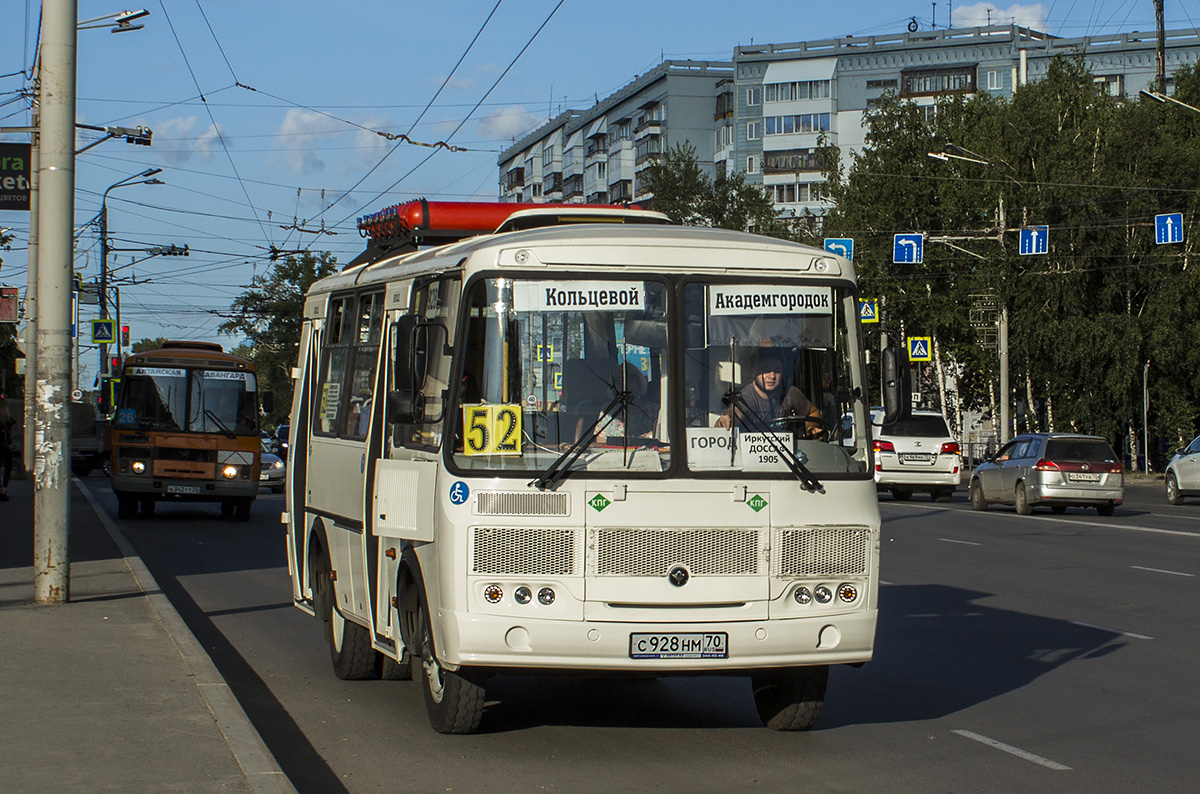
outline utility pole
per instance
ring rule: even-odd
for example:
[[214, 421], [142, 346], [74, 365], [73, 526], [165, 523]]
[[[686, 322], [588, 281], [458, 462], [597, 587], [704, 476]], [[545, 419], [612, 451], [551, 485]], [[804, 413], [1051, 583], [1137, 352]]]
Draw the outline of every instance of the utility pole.
[[39, 116], [36, 96], [32, 116], [30, 171], [31, 180], [30, 191], [30, 224], [27, 263], [27, 284], [25, 304], [25, 317], [26, 321], [24, 345], [26, 358], [25, 385], [25, 413], [23, 446], [25, 471], [33, 471], [35, 460], [35, 436], [37, 384], [38, 272], [39, 174]]
[[1165, 59], [1164, 5], [1162, 0], [1154, 0], [1156, 23], [1156, 57], [1157, 67], [1156, 90], [1161, 93], [1166, 93]]
[[38, 227], [39, 241], [36, 416], [34, 569], [36, 603], [55, 604], [69, 601], [69, 530], [70, 426], [69, 401], [71, 366], [71, 308], [75, 166], [76, 42], [77, 0], [43, 0], [39, 91], [41, 112]]
[[[106, 192], [102, 201], [99, 217], [100, 257], [99, 296], [99, 318], [104, 319], [109, 319], [107, 295], [108, 285], [108, 230], [107, 221]], [[102, 342], [98, 344], [100, 358], [99, 363], [98, 377], [101, 389], [106, 388], [104, 378], [109, 372], [107, 355], [108, 351], [108, 345]]]

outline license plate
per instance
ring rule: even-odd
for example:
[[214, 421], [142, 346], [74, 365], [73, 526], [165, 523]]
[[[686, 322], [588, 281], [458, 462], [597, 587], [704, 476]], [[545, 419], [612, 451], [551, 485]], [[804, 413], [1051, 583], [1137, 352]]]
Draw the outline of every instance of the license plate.
[[630, 638], [630, 647], [629, 656], [633, 659], [728, 659], [727, 636], [726, 632], [695, 632], [693, 633], [631, 633]]
[[169, 494], [199, 494], [201, 490], [200, 486], [177, 485], [168, 485], [166, 491]]
[[260, 475], [260, 481], [265, 481], [269, 479], [269, 475], [264, 473]]
[[1101, 478], [1100, 473], [1069, 473], [1069, 480], [1073, 482], [1099, 482]]
[[934, 457], [928, 453], [899, 453], [899, 459], [901, 462], [914, 463], [931, 463]]

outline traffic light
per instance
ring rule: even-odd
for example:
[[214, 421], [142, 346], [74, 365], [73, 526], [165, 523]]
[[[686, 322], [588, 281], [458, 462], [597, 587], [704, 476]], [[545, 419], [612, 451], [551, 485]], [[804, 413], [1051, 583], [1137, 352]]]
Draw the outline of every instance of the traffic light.
[[115, 391], [115, 386], [112, 378], [104, 377], [100, 381], [100, 387], [98, 397], [98, 412], [103, 416], [107, 416], [111, 413], [113, 406], [113, 398]]
[[127, 347], [130, 345], [130, 329], [129, 325], [121, 325], [121, 347]]
[[113, 356], [110, 361], [109, 377], [115, 379], [119, 379], [121, 370], [121, 358], [118, 356]]

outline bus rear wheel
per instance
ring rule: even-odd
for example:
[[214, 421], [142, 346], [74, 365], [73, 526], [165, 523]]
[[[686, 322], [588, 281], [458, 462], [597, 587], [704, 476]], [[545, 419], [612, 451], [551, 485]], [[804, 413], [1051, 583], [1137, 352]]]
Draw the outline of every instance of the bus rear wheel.
[[331, 576], [331, 568], [326, 552], [318, 551], [311, 566], [313, 580], [312, 587], [318, 616], [322, 619], [325, 637], [329, 646], [331, 662], [336, 676], [343, 680], [359, 680], [375, 676], [375, 652], [371, 646], [370, 636], [366, 628], [345, 619], [337, 608], [335, 590]]
[[427, 607], [422, 603], [419, 610], [418, 627], [420, 642], [420, 657], [414, 656], [412, 670], [414, 680], [422, 680], [427, 714], [431, 725], [436, 732], [444, 734], [462, 734], [473, 733], [481, 722], [486, 696], [486, 681], [462, 670], [455, 672], [444, 669], [438, 662], [433, 643]]
[[822, 709], [828, 682], [829, 669], [828, 664], [796, 668], [764, 671], [750, 675], [755, 703], [760, 717], [768, 728], [779, 731], [802, 731], [811, 728], [816, 721]]

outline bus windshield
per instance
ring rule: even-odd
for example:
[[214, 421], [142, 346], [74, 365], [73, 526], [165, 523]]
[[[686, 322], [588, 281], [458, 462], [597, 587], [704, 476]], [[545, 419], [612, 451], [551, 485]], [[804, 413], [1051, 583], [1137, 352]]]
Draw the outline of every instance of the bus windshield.
[[[840, 417], [854, 412], [866, 427], [863, 375], [853, 364], [860, 354], [855, 317], [857, 301], [850, 288], [771, 283], [720, 284], [688, 280], [680, 286], [652, 278], [482, 279], [468, 292], [463, 372], [453, 438], [454, 463], [460, 468], [553, 474], [561, 469], [594, 472], [622, 471], [664, 476], [675, 461], [693, 472], [743, 472], [779, 477], [864, 474], [867, 470], [867, 440], [843, 434]], [[668, 312], [674, 294], [682, 296], [683, 334], [675, 333]], [[671, 428], [683, 426], [684, 438], [673, 437]]]
[[125, 370], [117, 408], [112, 424], [116, 427], [149, 430], [243, 435], [258, 433], [256, 379], [254, 373], [198, 367], [176, 367], [130, 366]]

